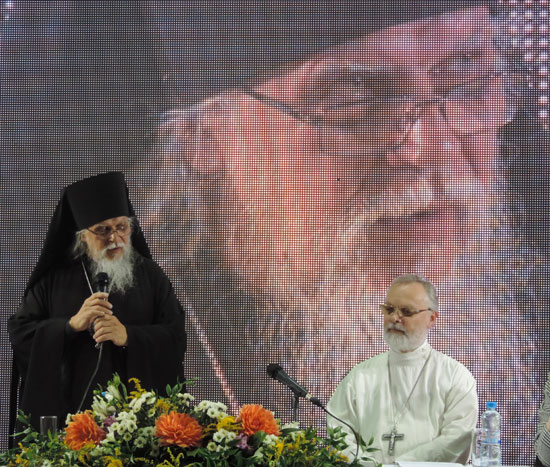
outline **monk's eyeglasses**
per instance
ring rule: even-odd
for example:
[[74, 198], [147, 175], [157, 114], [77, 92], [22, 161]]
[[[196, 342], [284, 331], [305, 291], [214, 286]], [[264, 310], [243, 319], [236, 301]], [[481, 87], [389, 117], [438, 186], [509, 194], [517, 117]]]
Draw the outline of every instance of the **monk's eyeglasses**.
[[100, 225], [93, 228], [88, 228], [86, 229], [95, 235], [104, 238], [108, 238], [113, 234], [117, 233], [121, 236], [125, 236], [129, 234], [131, 229], [130, 223], [123, 223], [115, 225], [115, 227]]
[[427, 311], [434, 311], [430, 308], [418, 310], [411, 310], [407, 308], [398, 308], [388, 304], [379, 304], [380, 309], [383, 313], [389, 316], [396, 314], [400, 314], [401, 316], [406, 318], [414, 316], [422, 312]]

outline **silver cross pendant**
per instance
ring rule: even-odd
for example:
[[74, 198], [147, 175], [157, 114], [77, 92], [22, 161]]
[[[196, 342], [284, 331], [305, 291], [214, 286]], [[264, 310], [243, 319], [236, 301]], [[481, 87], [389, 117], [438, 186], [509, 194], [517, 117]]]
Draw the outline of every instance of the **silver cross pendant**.
[[392, 456], [394, 455], [395, 443], [396, 440], [403, 440], [404, 438], [404, 434], [402, 433], [397, 433], [397, 430], [395, 426], [394, 426], [391, 432], [386, 434], [383, 434], [382, 437], [383, 440], [387, 440], [389, 441], [388, 450], [388, 455]]

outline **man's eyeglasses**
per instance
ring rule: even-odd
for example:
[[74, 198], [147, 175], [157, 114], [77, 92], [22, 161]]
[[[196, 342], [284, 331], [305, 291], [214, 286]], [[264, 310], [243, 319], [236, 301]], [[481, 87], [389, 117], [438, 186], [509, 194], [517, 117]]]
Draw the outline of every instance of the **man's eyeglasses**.
[[342, 145], [351, 148], [350, 152], [359, 151], [367, 154], [380, 155], [397, 150], [407, 141], [416, 122], [424, 116], [430, 107], [436, 107], [451, 131], [457, 136], [468, 137], [494, 129], [498, 129], [511, 121], [513, 113], [504, 107], [503, 85], [504, 73], [495, 71], [462, 82], [438, 96], [424, 100], [419, 100], [413, 95], [385, 94], [368, 98], [359, 98], [340, 96], [331, 103], [322, 98], [312, 98], [303, 105], [291, 105], [264, 95], [252, 90], [245, 91], [246, 94], [293, 117], [319, 129], [319, 142], [322, 152], [342, 152]]
[[430, 308], [418, 310], [411, 310], [407, 308], [398, 308], [388, 304], [379, 304], [380, 308], [383, 313], [389, 316], [399, 313], [402, 317], [406, 317], [406, 318], [414, 316], [419, 313], [426, 311], [434, 311]]
[[107, 238], [116, 233], [117, 233], [121, 236], [125, 236], [129, 234], [131, 229], [129, 223], [123, 223], [115, 225], [115, 227], [100, 225], [92, 228], [85, 229], [96, 235], [103, 238]]

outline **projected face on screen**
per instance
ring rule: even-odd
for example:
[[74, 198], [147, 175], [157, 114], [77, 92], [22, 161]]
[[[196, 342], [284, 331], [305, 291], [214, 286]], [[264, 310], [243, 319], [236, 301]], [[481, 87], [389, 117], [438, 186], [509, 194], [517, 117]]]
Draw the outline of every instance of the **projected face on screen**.
[[373, 286], [386, 285], [395, 275], [416, 269], [435, 279], [447, 274], [455, 258], [471, 238], [491, 201], [490, 186], [494, 176], [494, 164], [497, 153], [497, 130], [506, 122], [502, 70], [492, 45], [492, 29], [485, 10], [472, 10], [425, 21], [393, 27], [317, 55], [294, 70], [257, 87], [248, 96], [240, 97], [224, 119], [216, 115], [204, 122], [216, 143], [216, 151], [205, 156], [217, 167], [222, 167], [231, 200], [233, 217], [234, 229], [229, 240], [224, 234], [227, 261], [252, 280], [262, 277], [273, 288], [314, 294], [323, 289], [351, 283], [358, 294]]
[[[348, 293], [360, 294], [387, 284], [396, 275], [414, 270], [436, 280], [447, 276], [454, 262], [478, 228], [492, 202], [491, 186], [498, 149], [497, 132], [507, 119], [503, 89], [504, 71], [493, 47], [493, 29], [486, 9], [478, 8], [385, 29], [318, 54], [290, 71], [267, 81], [252, 90], [213, 99], [175, 123], [171, 129], [184, 144], [175, 157], [197, 175], [213, 178], [223, 190], [208, 201], [209, 215], [201, 232], [212, 237], [225, 264], [261, 292], [292, 296], [296, 293], [311, 297], [346, 287]], [[175, 180], [169, 195], [186, 192]]]
[[[385, 349], [382, 339], [382, 319], [378, 312], [387, 284], [398, 274], [417, 271], [439, 284], [443, 312], [434, 339], [439, 350], [460, 349], [462, 361], [484, 372], [492, 360], [479, 360], [478, 336], [498, 336], [507, 329], [504, 314], [487, 315], [492, 308], [506, 307], [508, 318], [518, 311], [501, 290], [487, 288], [483, 277], [497, 277], [503, 267], [483, 257], [498, 243], [489, 237], [500, 201], [496, 188], [500, 130], [509, 120], [512, 108], [505, 92], [508, 75], [493, 45], [495, 31], [487, 9], [473, 8], [388, 28], [321, 52], [250, 89], [226, 92], [188, 109], [172, 112], [160, 130], [162, 145], [158, 181], [150, 196], [149, 237], [165, 254], [163, 266], [182, 281], [191, 324], [197, 335], [197, 348], [191, 350], [189, 358], [207, 358], [212, 372], [198, 374], [211, 391], [217, 383], [230, 403], [249, 402], [287, 400], [288, 394], [265, 376], [266, 364], [276, 361], [314, 393], [326, 399], [353, 364]], [[491, 357], [508, 358], [508, 348], [517, 338], [510, 335], [506, 345], [491, 348]], [[180, 243], [163, 250], [166, 232], [176, 232]], [[506, 360], [517, 376], [516, 355]], [[524, 332], [518, 322], [517, 337]]]

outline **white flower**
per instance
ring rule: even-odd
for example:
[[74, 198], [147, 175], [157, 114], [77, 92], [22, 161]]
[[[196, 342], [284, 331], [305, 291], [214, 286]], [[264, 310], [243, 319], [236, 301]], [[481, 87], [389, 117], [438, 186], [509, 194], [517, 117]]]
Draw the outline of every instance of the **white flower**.
[[[105, 444], [109, 442], [115, 442], [116, 440], [115, 436], [116, 434], [114, 430], [113, 431], [109, 430], [106, 436], [100, 443], [101, 444]], [[112, 427], [113, 426], [109, 427], [112, 428]]]
[[216, 403], [215, 403], [218, 409], [223, 412], [227, 412], [227, 406], [225, 404], [218, 402]]
[[252, 458], [253, 458], [257, 460], [261, 460], [264, 456], [262, 448], [261, 447], [256, 450], [257, 451], [253, 454]]
[[150, 392], [145, 392], [138, 397], [131, 400], [128, 406], [135, 412], [139, 412], [143, 405], [151, 405], [156, 402], [156, 398], [154, 394]]
[[90, 455], [93, 457], [99, 457], [104, 455], [103, 449], [101, 445], [101, 444], [95, 447], [90, 451]]
[[212, 441], [208, 443], [207, 448], [209, 451], [214, 452], [217, 450], [217, 446], [215, 442]]
[[212, 418], [215, 419], [217, 419], [220, 414], [220, 412], [217, 408], [213, 407], [210, 407], [207, 411], [207, 415]]
[[51, 461], [47, 460], [44, 460], [41, 465], [40, 467], [52, 467], [52, 465]]
[[110, 395], [114, 398], [118, 400], [122, 399], [122, 397], [117, 387], [113, 385], [109, 385], [107, 388], [107, 393], [106, 391], [105, 397], [109, 400], [107, 396]]
[[299, 422], [290, 422], [282, 426], [282, 429], [299, 429], [300, 427]]
[[264, 444], [267, 446], [275, 446], [278, 439], [279, 438], [275, 435], [270, 434], [265, 437], [263, 443]]
[[142, 432], [143, 436], [152, 436], [155, 431], [155, 428], [151, 426], [147, 426], [147, 427], [142, 428]]
[[185, 402], [190, 402], [195, 400], [195, 397], [189, 393], [179, 393], [177, 396], [177, 397]]
[[135, 412], [139, 412], [145, 400], [141, 397], [133, 399], [132, 399], [129, 404], [130, 409]]
[[217, 443], [218, 443], [222, 442], [225, 438], [224, 432], [223, 434], [222, 431], [226, 431], [222, 429], [214, 434], [212, 439]]
[[95, 396], [92, 405], [92, 409], [95, 415], [99, 417], [100, 421], [102, 421], [109, 416], [115, 413], [115, 407], [109, 405], [107, 401], [103, 398]]
[[[229, 446], [226, 445], [226, 442], [232, 440], [236, 438], [236, 434], [222, 428], [213, 435], [213, 442], [219, 443], [216, 448], [216, 452], [220, 452], [229, 449]], [[211, 450], [214, 448], [211, 446], [212, 449], [208, 448]]]
[[128, 442], [131, 441], [132, 437], [131, 433], [127, 432], [123, 434], [123, 440]]
[[137, 429], [137, 420], [136, 415], [132, 412], [121, 412], [116, 418], [116, 423], [118, 423], [120, 427], [121, 432], [127, 431], [131, 433]]
[[72, 420], [73, 414], [68, 413], [66, 417], [65, 424], [66, 425], [68, 425]]
[[179, 406], [188, 408], [191, 406], [191, 402], [195, 400], [194, 396], [188, 393], [179, 393], [178, 392], [177, 397], [179, 401]]
[[155, 427], [149, 426], [141, 428], [140, 427], [137, 431], [137, 436], [138, 438], [142, 438], [146, 441], [152, 438], [155, 431]]
[[146, 445], [147, 441], [146, 439], [142, 437], [141, 437], [136, 438], [134, 445], [135, 443], [136, 448], [142, 448]]
[[197, 405], [196, 409], [200, 411], [205, 411], [209, 409], [212, 403], [210, 401], [204, 400]]
[[115, 422], [109, 426], [108, 429], [108, 434], [112, 433], [114, 437], [115, 434], [121, 433], [124, 431], [121, 426], [120, 423], [116, 422]]

